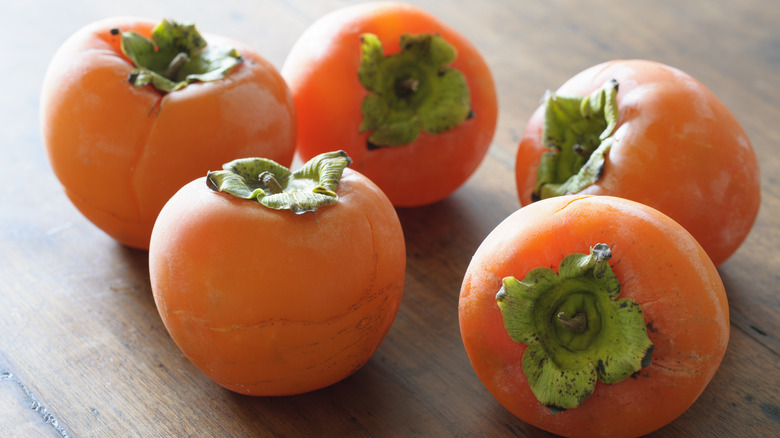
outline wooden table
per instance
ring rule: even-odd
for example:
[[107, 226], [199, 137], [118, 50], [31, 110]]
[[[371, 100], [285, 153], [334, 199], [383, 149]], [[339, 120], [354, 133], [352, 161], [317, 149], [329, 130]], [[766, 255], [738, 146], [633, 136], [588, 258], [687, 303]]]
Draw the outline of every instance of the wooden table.
[[154, 306], [148, 276], [147, 253], [121, 247], [82, 217], [66, 198], [46, 159], [37, 117], [40, 84], [49, 59], [65, 38], [90, 21], [121, 14], [195, 21], [203, 31], [227, 35], [248, 43], [279, 67], [295, 40], [314, 19], [350, 1], [142, 1], [129, 2], [27, 0], [0, 5], [0, 141], [3, 182], [0, 186], [0, 437], [219, 436], [549, 436], [515, 418], [492, 398], [472, 371], [459, 336], [457, 302], [462, 276], [474, 250], [494, 226], [519, 207], [513, 180], [514, 154], [521, 131], [546, 89], [554, 89], [574, 73], [599, 62], [620, 58], [648, 58], [676, 66], [702, 81], [724, 101], [747, 130], [761, 162], [763, 192], [761, 211], [752, 233], [738, 252], [719, 269], [728, 292], [731, 309], [731, 340], [722, 366], [699, 400], [677, 420], [652, 435], [660, 437], [767, 437], [780, 435], [780, 262], [780, 153], [780, 8], [773, 0], [620, 2], [604, 1], [485, 1], [462, 2], [414, 1], [465, 34], [480, 48], [493, 70], [500, 96], [499, 124], [490, 152], [476, 174], [451, 197], [435, 205], [398, 211], [407, 240], [408, 264], [403, 304], [388, 337], [368, 364], [348, 379], [323, 390], [295, 397], [257, 398], [236, 395], [214, 384], [186, 360], [168, 336]]

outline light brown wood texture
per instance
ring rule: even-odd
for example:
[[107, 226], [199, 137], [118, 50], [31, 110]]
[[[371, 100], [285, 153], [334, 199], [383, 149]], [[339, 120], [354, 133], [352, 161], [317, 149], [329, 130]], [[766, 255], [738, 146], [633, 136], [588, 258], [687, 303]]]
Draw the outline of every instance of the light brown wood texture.
[[39, 133], [38, 106], [40, 87], [48, 61], [65, 38], [89, 22], [115, 15], [132, 15], [193, 21], [205, 32], [226, 35], [247, 43], [280, 68], [295, 39], [319, 16], [352, 2], [291, 0], [155, 1], [116, 2], [27, 0], [0, 4], [0, 161], [4, 181], [0, 185], [0, 437], [72, 437], [437, 436], [551, 436], [518, 420], [494, 400], [474, 374], [461, 343], [456, 307], [462, 277], [473, 252], [494, 226], [519, 207], [513, 178], [514, 156], [520, 132], [546, 89], [553, 89], [584, 68], [614, 58], [647, 58], [678, 67], [700, 80], [721, 98], [743, 124], [760, 159], [763, 194], [760, 216], [745, 244], [719, 270], [727, 289], [731, 311], [731, 339], [723, 364], [698, 401], [677, 420], [651, 435], [655, 437], [767, 437], [780, 435], [780, 184], [780, 9], [774, 0], [617, 2], [601, 1], [414, 1], [474, 41], [492, 68], [499, 92], [500, 118], [492, 146], [478, 172], [450, 198], [430, 206], [398, 211], [407, 240], [408, 266], [402, 307], [388, 336], [370, 362], [348, 379], [320, 391], [294, 397], [256, 398], [237, 395], [217, 386], [190, 364], [169, 338], [154, 306], [148, 275], [147, 253], [120, 246], [91, 224], [71, 205], [49, 167]]

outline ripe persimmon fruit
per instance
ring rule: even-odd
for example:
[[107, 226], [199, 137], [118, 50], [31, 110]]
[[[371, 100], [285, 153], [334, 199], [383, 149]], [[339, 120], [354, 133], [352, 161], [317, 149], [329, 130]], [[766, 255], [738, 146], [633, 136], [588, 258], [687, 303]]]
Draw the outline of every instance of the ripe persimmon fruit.
[[333, 152], [316, 157], [294, 173], [269, 159], [237, 159], [225, 165], [225, 170], [211, 173], [184, 186], [165, 204], [154, 227], [149, 252], [149, 267], [153, 296], [165, 327], [182, 352], [205, 374], [224, 387], [242, 394], [269, 396], [298, 394], [325, 387], [345, 378], [363, 366], [374, 353], [392, 325], [402, 297], [405, 271], [405, 244], [399, 218], [386, 196], [366, 177], [345, 167], [350, 162], [345, 153]]
[[245, 156], [264, 156], [287, 165], [292, 161], [295, 141], [295, 113], [289, 90], [275, 67], [249, 47], [224, 37], [200, 34], [194, 26], [166, 21], [156, 25], [151, 20], [119, 17], [100, 21], [82, 28], [65, 41], [50, 62], [42, 87], [40, 114], [43, 139], [51, 166], [70, 200], [95, 225], [124, 245], [147, 250], [154, 221], [163, 205], [181, 186], [232, 159]]
[[413, 207], [432, 203], [445, 198], [465, 183], [482, 161], [490, 145], [496, 127], [498, 108], [496, 91], [490, 69], [477, 48], [463, 35], [428, 12], [407, 3], [381, 1], [356, 4], [335, 10], [313, 22], [291, 49], [281, 69], [281, 73], [290, 86], [298, 116], [298, 136], [296, 152], [304, 161], [339, 144], [353, 159], [354, 168], [375, 182], [397, 207]]
[[541, 200], [518, 210], [497, 226], [479, 246], [465, 274], [459, 298], [459, 323], [464, 346], [476, 374], [493, 396], [508, 410], [527, 423], [556, 434], [572, 437], [635, 437], [647, 434], [674, 420], [695, 402], [715, 374], [724, 356], [730, 335], [728, 303], [724, 287], [712, 260], [687, 230], [656, 209], [618, 197], [565, 195]]
[[758, 161], [749, 138], [737, 119], [717, 96], [700, 82], [678, 69], [649, 60], [616, 60], [593, 66], [573, 76], [553, 93], [547, 93], [542, 104], [529, 119], [519, 145], [516, 160], [516, 182], [521, 205], [528, 205], [534, 200], [565, 194], [609, 195], [632, 199], [661, 211], [686, 228], [705, 249], [717, 266], [726, 261], [743, 243], [755, 222], [760, 204], [760, 172]]

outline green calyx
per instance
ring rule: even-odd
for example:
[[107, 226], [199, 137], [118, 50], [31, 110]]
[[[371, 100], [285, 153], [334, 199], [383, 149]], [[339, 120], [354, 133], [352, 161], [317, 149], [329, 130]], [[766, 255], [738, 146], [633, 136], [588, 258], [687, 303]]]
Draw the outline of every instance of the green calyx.
[[215, 81], [223, 78], [236, 66], [242, 62], [242, 58], [236, 49], [230, 47], [210, 46], [194, 26], [163, 20], [153, 31], [150, 39], [133, 32], [122, 32], [118, 29], [112, 29], [112, 34], [121, 36], [121, 48], [123, 53], [131, 59], [136, 68], [129, 75], [129, 82], [138, 89], [149, 84], [162, 93], [166, 93], [178, 90], [195, 81]]
[[369, 93], [363, 100], [361, 109], [363, 118], [359, 129], [360, 133], [371, 132], [367, 144], [370, 149], [406, 145], [415, 140], [421, 131], [432, 134], [439, 134], [455, 127], [474, 115], [471, 110], [470, 93], [466, 80], [461, 72], [448, 66], [456, 59], [457, 53], [454, 47], [438, 35], [432, 34], [411, 35], [406, 33], [400, 37], [401, 52], [385, 57], [382, 43], [376, 35], [367, 33], [361, 35], [361, 62], [358, 72], [359, 80]]
[[617, 104], [618, 82], [613, 79], [588, 96], [561, 96], [548, 92], [545, 97], [545, 108], [542, 141], [549, 151], [542, 156], [537, 171], [537, 179], [533, 192], [534, 199], [538, 200], [560, 195], [577, 193], [598, 180], [602, 175], [606, 158], [613, 141], [611, 136], [617, 125], [619, 112]]
[[278, 210], [290, 210], [297, 214], [315, 211], [322, 206], [335, 204], [338, 200], [337, 190], [343, 171], [352, 161], [343, 150], [321, 154], [313, 158], [296, 172], [291, 172], [288, 168], [268, 159], [260, 158], [252, 158], [238, 159], [225, 164], [222, 171], [207, 172], [207, 186], [213, 190], [225, 192], [242, 199], [254, 199], [264, 206]]
[[522, 361], [522, 369], [536, 398], [555, 413], [580, 406], [594, 391], [597, 379], [608, 384], [620, 382], [650, 364], [653, 345], [648, 336], [640, 304], [630, 299], [618, 298], [622, 286], [608, 263], [612, 250], [605, 244], [596, 244], [588, 254], [572, 254], [564, 258], [559, 265], [557, 274], [551, 269], [542, 267], [531, 270], [522, 281], [507, 276], [496, 298], [509, 336], [515, 341], [527, 345]]

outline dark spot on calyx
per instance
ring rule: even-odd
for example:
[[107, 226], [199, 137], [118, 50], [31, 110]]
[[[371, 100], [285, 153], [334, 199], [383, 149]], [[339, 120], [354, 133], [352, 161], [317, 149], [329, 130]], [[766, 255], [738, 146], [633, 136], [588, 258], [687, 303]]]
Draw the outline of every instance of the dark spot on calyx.
[[218, 192], [220, 191], [213, 179], [210, 171], [206, 179], [207, 187], [212, 190]]
[[651, 357], [654, 349], [654, 344], [651, 344], [646, 351], [644, 356], [643, 357], [641, 362], [641, 366], [642, 368], [650, 366], [652, 363]]
[[551, 412], [553, 414], [557, 414], [566, 411], [566, 408], [565, 408], [551, 404], [549, 405], [545, 405]]
[[600, 358], [597, 362], [596, 367], [597, 371], [602, 374], [605, 374], [605, 362], [601, 359]]

